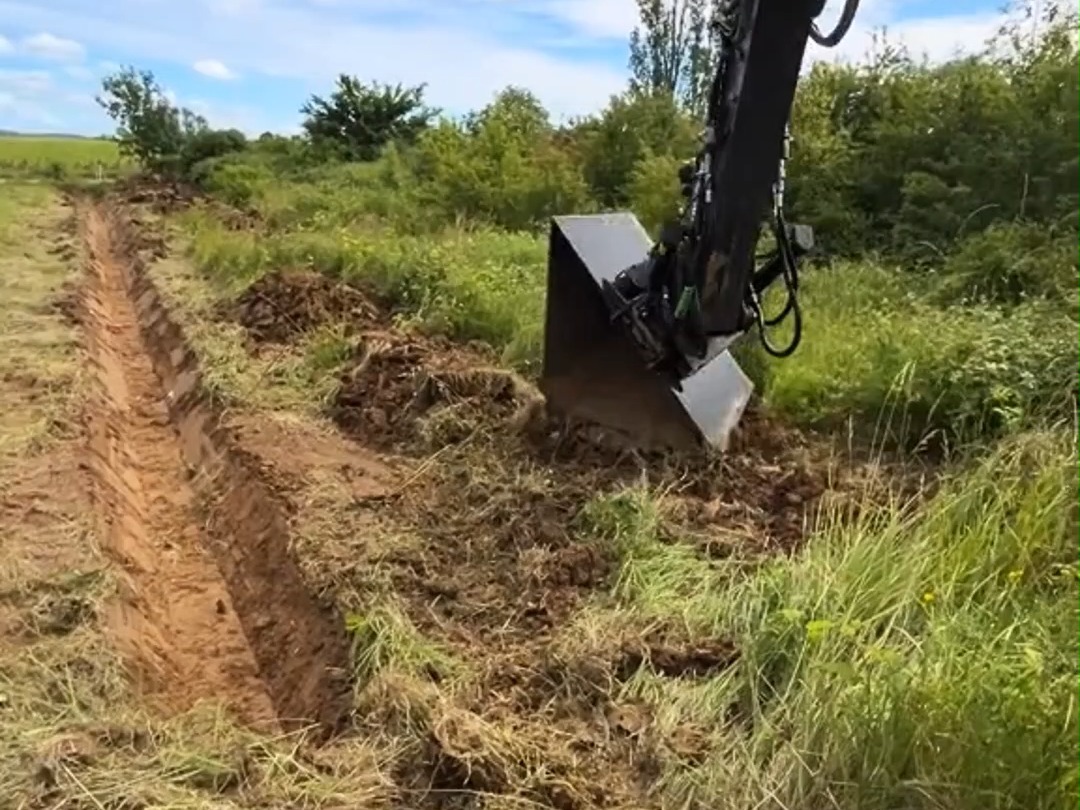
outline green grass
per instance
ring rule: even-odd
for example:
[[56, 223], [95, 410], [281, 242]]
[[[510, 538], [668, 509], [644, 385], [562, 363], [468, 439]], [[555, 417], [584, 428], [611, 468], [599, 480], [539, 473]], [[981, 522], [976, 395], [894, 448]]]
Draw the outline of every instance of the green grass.
[[[647, 491], [632, 491], [594, 504], [590, 514], [596, 532], [617, 544], [623, 559], [616, 593], [624, 610], [682, 621], [700, 633], [735, 638], [743, 656], [735, 669], [707, 684], [688, 687], [646, 675], [626, 687], [640, 694], [663, 694], [698, 722], [720, 724], [711, 756], [697, 767], [669, 769], [662, 781], [675, 807], [691, 797], [710, 807], [980, 808], [1067, 808], [1080, 801], [1076, 756], [1078, 660], [1076, 434], [1064, 429], [1018, 436], [949, 482], [924, 506], [897, 503], [868, 510], [854, 522], [829, 517], [805, 550], [793, 560], [772, 562], [749, 576], [714, 569], [679, 546], [660, 541], [657, 502]], [[741, 720], [731, 727], [732, 706]]]
[[107, 140], [54, 137], [15, 136], [0, 136], [0, 177], [42, 177], [57, 180], [69, 178], [96, 178], [100, 172], [103, 177], [114, 176], [129, 167], [129, 162], [121, 157], [115, 143]]

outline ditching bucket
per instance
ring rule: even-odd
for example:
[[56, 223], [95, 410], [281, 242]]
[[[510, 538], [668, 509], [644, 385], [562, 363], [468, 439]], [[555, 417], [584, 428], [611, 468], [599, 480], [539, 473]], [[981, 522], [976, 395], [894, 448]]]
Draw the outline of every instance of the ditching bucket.
[[646, 231], [631, 213], [553, 217], [549, 241], [545, 347], [541, 386], [550, 412], [619, 431], [640, 447], [690, 450], [709, 445], [724, 450], [754, 388], [726, 348], [681, 382], [683, 391], [676, 391], [660, 374], [649, 369], [629, 334], [612, 317], [601, 291], [602, 280], [613, 281], [619, 272], [646, 259], [652, 244]]

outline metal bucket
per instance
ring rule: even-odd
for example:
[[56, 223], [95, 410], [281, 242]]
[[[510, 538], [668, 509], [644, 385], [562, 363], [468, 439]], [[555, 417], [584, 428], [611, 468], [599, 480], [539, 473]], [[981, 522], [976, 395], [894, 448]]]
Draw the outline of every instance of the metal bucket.
[[675, 390], [664, 377], [648, 368], [630, 336], [613, 319], [600, 291], [603, 280], [613, 281], [619, 272], [646, 259], [652, 243], [646, 231], [631, 213], [554, 217], [549, 238], [545, 347], [541, 386], [550, 412], [619, 431], [641, 447], [689, 450], [707, 445], [724, 450], [752, 394], [753, 384], [726, 350], [726, 342], [718, 342], [696, 371], [682, 381], [682, 391]]

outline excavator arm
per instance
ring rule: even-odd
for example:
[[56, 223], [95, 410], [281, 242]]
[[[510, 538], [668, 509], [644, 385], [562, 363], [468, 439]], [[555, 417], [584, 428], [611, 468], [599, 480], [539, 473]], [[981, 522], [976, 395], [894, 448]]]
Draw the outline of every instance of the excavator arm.
[[[823, 10], [824, 0], [730, 0], [722, 5], [714, 23], [719, 30], [719, 62], [711, 85], [703, 144], [695, 160], [684, 167], [680, 177], [686, 202], [679, 220], [666, 226], [646, 260], [602, 284], [611, 310], [631, 330], [649, 366], [668, 375], [676, 386], [718, 350], [757, 326], [767, 352], [780, 358], [792, 355], [801, 340], [801, 314], [798, 301], [797, 260], [814, 247], [811, 227], [786, 223], [783, 211], [784, 171], [788, 142], [788, 122], [807, 41], [837, 42], [852, 21], [857, 2], [848, 1], [836, 32], [826, 39], [817, 31], [814, 20]], [[788, 292], [783, 310], [772, 319], [764, 315], [761, 299], [766, 289], [782, 278]], [[778, 350], [769, 341], [765, 331], [791, 317], [794, 333], [787, 347]], [[776, 247], [760, 266], [755, 253], [763, 220], [770, 220]]]
[[[798, 300], [798, 260], [814, 246], [810, 227], [787, 224], [782, 210], [790, 112], [808, 40], [832, 48], [850, 28], [859, 0], [847, 0], [835, 30], [826, 37], [816, 27], [825, 0], [722, 0], [715, 19], [718, 50], [700, 151], [679, 173], [685, 202], [677, 220], [666, 225], [656, 241], [649, 240], [631, 214], [556, 217], [551, 233], [544, 374], [541, 381], [551, 410], [613, 428], [644, 445], [723, 444], [750, 396], [751, 384], [727, 352], [728, 346], [756, 327], [768, 353], [781, 358], [793, 354], [801, 338], [801, 313]], [[786, 288], [786, 302], [778, 315], [767, 317], [761, 301], [766, 290], [780, 280]], [[768, 340], [767, 331], [790, 317], [794, 327], [789, 345], [778, 349]], [[757, 254], [762, 224], [771, 225], [776, 248], [760, 263]]]

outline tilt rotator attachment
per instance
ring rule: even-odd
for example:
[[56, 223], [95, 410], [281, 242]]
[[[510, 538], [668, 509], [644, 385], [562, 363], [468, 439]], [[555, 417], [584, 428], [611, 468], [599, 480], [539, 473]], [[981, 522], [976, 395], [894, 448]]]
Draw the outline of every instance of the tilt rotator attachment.
[[[707, 445], [724, 450], [753, 392], [753, 385], [727, 349], [745, 333], [709, 338], [707, 345], [685, 352], [683, 347], [660, 344], [670, 331], [657, 328], [642, 295], [635, 297], [628, 290], [643, 287], [653, 241], [632, 213], [553, 217], [549, 240], [544, 359], [540, 385], [551, 413], [615, 430], [644, 448], [694, 450]], [[774, 256], [752, 276], [751, 287], [758, 296], [784, 272], [781, 260]], [[807, 252], [812, 244], [812, 233], [804, 226], [789, 226], [796, 255]]]

